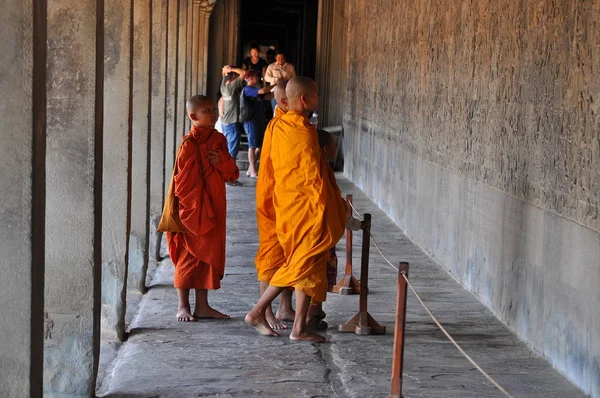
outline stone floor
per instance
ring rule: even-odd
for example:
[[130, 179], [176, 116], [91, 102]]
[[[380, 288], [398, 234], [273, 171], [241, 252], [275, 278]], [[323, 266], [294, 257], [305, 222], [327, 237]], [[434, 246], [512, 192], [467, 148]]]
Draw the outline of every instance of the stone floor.
[[[163, 260], [154, 274], [149, 292], [142, 298], [137, 314], [131, 323], [128, 340], [120, 346], [104, 341], [97, 395], [104, 397], [384, 397], [389, 393], [396, 293], [396, 272], [383, 261], [375, 250], [371, 250], [369, 309], [373, 317], [387, 328], [387, 334], [380, 336], [360, 336], [337, 332], [337, 326], [351, 318], [358, 309], [358, 296], [329, 295], [324, 307], [330, 327], [325, 344], [295, 343], [285, 337], [269, 338], [260, 336], [243, 322], [243, 317], [256, 301], [258, 293], [253, 258], [258, 245], [254, 209], [254, 180], [243, 178], [244, 188], [228, 187], [228, 226], [227, 267], [222, 289], [209, 295], [211, 305], [232, 315], [232, 320], [179, 323], [175, 321], [176, 295], [172, 286], [173, 266], [169, 259]], [[394, 261], [409, 261], [411, 280], [433, 312], [470, 355], [515, 397], [585, 397], [582, 393], [511, 333], [473, 296], [405, 237], [402, 232], [353, 185], [339, 176], [342, 193], [353, 193], [356, 208], [373, 214], [373, 232], [385, 253]], [[430, 320], [410, 292], [408, 302], [404, 397], [499, 397], [503, 396], [466, 361]], [[360, 236], [355, 234], [354, 261], [357, 274], [360, 255]], [[345, 247], [343, 239], [337, 248], [342, 273]]]

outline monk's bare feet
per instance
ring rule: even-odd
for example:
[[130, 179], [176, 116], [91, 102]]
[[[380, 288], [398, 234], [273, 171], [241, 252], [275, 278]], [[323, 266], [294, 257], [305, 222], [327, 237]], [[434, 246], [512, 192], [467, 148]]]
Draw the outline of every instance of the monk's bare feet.
[[295, 317], [295, 311], [293, 310], [285, 310], [287, 311], [278, 310], [276, 314], [276, 318], [281, 321], [292, 322], [294, 321]]
[[279, 337], [280, 335], [271, 329], [266, 319], [259, 314], [259, 316], [251, 312], [245, 316], [245, 322], [256, 329], [261, 335]]
[[267, 322], [271, 328], [271, 329], [275, 330], [279, 330], [288, 329], [288, 325], [287, 325], [272, 315], [267, 313], [265, 316]]
[[293, 329], [290, 335], [290, 340], [297, 341], [309, 341], [313, 342], [320, 343], [326, 342], [326, 338], [324, 336], [320, 335], [315, 332], [311, 330], [307, 330], [303, 332], [295, 332]]
[[176, 316], [178, 321], [183, 322], [191, 322], [195, 321], [195, 319], [188, 308], [182, 308], [180, 309], [179, 309]]
[[216, 310], [211, 307], [206, 307], [208, 308], [196, 309], [195, 310], [193, 316], [196, 319], [230, 319], [230, 315], [224, 314]]

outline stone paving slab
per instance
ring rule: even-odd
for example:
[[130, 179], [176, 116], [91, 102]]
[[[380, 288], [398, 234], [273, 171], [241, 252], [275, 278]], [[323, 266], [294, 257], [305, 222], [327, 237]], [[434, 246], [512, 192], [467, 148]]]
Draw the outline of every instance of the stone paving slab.
[[[173, 267], [169, 259], [165, 259], [156, 271], [149, 292], [142, 298], [137, 316], [131, 322], [129, 340], [120, 346], [116, 359], [100, 371], [107, 376], [99, 382], [98, 396], [109, 397], [384, 397], [389, 393], [396, 293], [396, 272], [387, 265], [373, 247], [370, 254], [369, 308], [371, 315], [388, 329], [384, 336], [359, 336], [337, 332], [337, 325], [348, 321], [358, 311], [358, 296], [329, 295], [324, 307], [330, 327], [325, 345], [291, 342], [284, 331], [282, 338], [262, 337], [244, 323], [243, 317], [257, 300], [258, 291], [253, 260], [258, 245], [254, 209], [254, 180], [243, 178], [244, 188], [228, 187], [228, 222], [227, 267], [221, 290], [208, 294], [211, 305], [232, 315], [232, 320], [179, 323], [175, 321], [176, 295], [172, 287]], [[468, 353], [515, 397], [577, 398], [585, 396], [511, 333], [472, 295], [410, 241], [392, 221], [347, 180], [338, 175], [341, 191], [353, 194], [356, 208], [373, 214], [373, 232], [382, 249], [393, 262], [410, 261], [410, 279], [433, 312]], [[409, 291], [408, 302], [404, 394], [406, 398], [429, 397], [499, 397], [503, 396], [466, 361], [429, 318]], [[355, 233], [353, 256], [357, 278], [359, 273], [361, 237]], [[345, 247], [343, 238], [338, 247], [340, 277], [343, 272]]]

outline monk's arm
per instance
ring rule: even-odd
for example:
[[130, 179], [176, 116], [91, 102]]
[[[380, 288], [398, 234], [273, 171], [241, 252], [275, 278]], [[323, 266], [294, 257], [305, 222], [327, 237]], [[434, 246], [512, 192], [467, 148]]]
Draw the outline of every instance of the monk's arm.
[[296, 182], [298, 187], [303, 193], [303, 195], [308, 201], [313, 203], [312, 208], [318, 208], [318, 203], [324, 204], [326, 200], [326, 194], [323, 188], [324, 181], [320, 166], [321, 162], [321, 150], [315, 137], [310, 137], [315, 134], [312, 132], [302, 133], [303, 139], [296, 144], [294, 148], [288, 148], [287, 153], [291, 154], [295, 151], [298, 151], [294, 155], [299, 157], [300, 163], [297, 171], [293, 173], [299, 178]]
[[235, 161], [228, 152], [226, 139], [223, 135], [222, 138], [219, 142], [217, 150], [220, 156], [220, 162], [212, 165], [215, 169], [222, 177], [225, 182], [231, 182], [236, 181], [239, 177], [239, 170]]
[[179, 215], [181, 220], [184, 225], [191, 233], [196, 234], [200, 227], [201, 209], [201, 200], [204, 187], [203, 183], [200, 179], [195, 147], [193, 143], [187, 142], [183, 146], [177, 160], [178, 173], [175, 177], [175, 194], [179, 201]]

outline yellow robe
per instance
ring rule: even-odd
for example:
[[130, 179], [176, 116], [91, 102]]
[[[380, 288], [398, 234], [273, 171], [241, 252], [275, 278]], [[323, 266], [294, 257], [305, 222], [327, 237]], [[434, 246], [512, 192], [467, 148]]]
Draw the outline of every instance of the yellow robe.
[[256, 211], [259, 240], [259, 247], [255, 260], [255, 264], [259, 281], [264, 282], [270, 282], [274, 274], [284, 263], [286, 258], [282, 247], [279, 242], [276, 231], [275, 210], [273, 204], [274, 175], [271, 157], [271, 147], [273, 127], [278, 119], [286, 113], [281, 108], [277, 107], [275, 116], [268, 125], [265, 132], [261, 153], [261, 158], [260, 171], [256, 186]]
[[285, 263], [276, 271], [271, 280], [270, 285], [281, 287], [291, 286], [311, 297], [314, 302], [322, 302], [326, 299], [327, 281], [326, 269], [329, 251], [342, 237], [345, 227], [345, 205], [333, 173], [326, 160], [322, 157], [315, 128], [300, 114], [290, 110], [275, 122], [273, 127], [271, 148], [270, 152], [275, 181], [273, 201], [276, 217], [276, 232], [286, 257]]

